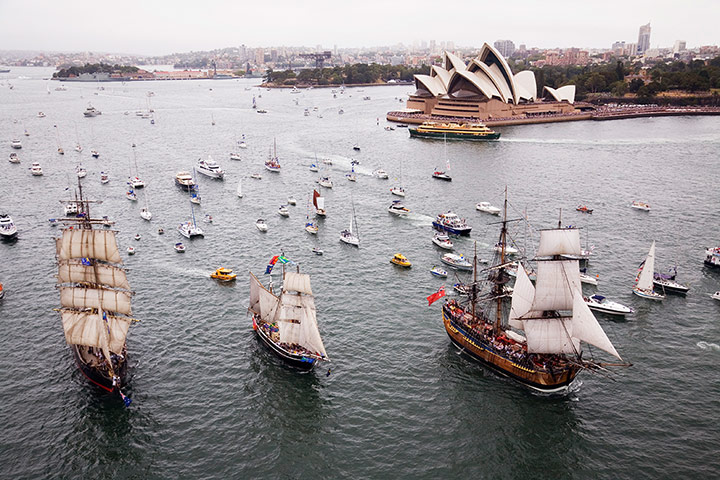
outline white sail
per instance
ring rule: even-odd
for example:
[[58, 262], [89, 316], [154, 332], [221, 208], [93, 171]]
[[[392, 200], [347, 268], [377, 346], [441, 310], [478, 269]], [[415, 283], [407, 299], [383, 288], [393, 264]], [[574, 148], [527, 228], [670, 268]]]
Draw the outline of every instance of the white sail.
[[655, 241], [653, 241], [651, 245], [650, 249], [640, 273], [638, 276], [636, 287], [642, 290], [652, 290], [653, 288], [654, 267], [655, 245]]
[[265, 288], [255, 276], [251, 272], [251, 280], [250, 285], [251, 289], [250, 296], [250, 303], [249, 307], [251, 311], [260, 315], [261, 318], [266, 321], [270, 321], [275, 314], [275, 310], [280, 299]]
[[313, 297], [296, 294], [284, 293], [274, 318], [278, 326], [280, 337], [280, 342], [290, 344], [298, 344], [315, 353], [325, 356], [326, 352], [318, 329], [316, 317], [316, 310]]
[[75, 258], [91, 258], [106, 261], [112, 263], [122, 263], [114, 232], [107, 230], [72, 229], [68, 229], [63, 231], [62, 237], [56, 240], [56, 252], [59, 260], [67, 260]]
[[315, 202], [316, 200], [316, 208], [319, 210], [324, 210], [324, 197], [316, 197]]
[[508, 321], [509, 325], [515, 328], [524, 329], [524, 322], [520, 318], [530, 311], [535, 295], [535, 289], [527, 274], [523, 265], [519, 265], [517, 278], [513, 289], [511, 309]]
[[573, 308], [573, 326], [572, 333], [573, 337], [579, 340], [595, 346], [609, 353], [619, 359], [622, 360], [614, 347], [592, 313], [580, 294], [575, 296]]
[[573, 327], [572, 318], [557, 318], [544, 318], [528, 319], [524, 320], [524, 330], [527, 341], [528, 353], [538, 353], [557, 354], [562, 353], [569, 354], [573, 354], [580, 351], [579, 341], [573, 337], [572, 332]]
[[566, 228], [564, 229], [552, 229], [540, 231], [540, 242], [537, 253], [538, 257], [552, 256], [557, 255], [580, 255], [582, 250], [580, 240], [579, 230], [572, 228]]
[[310, 279], [310, 275], [291, 272], [286, 272], [284, 276], [283, 285], [282, 289], [283, 293], [292, 292], [296, 292], [309, 295], [313, 295], [311, 288]]
[[96, 264], [92, 266], [88, 266], [76, 261], [61, 261], [58, 267], [58, 283], [83, 283], [100, 284], [112, 287], [130, 290], [130, 286], [125, 271], [120, 268], [104, 264]]
[[535, 289], [535, 295], [531, 309], [537, 312], [563, 310], [572, 310], [574, 292], [580, 289], [579, 262], [575, 260], [561, 260], [559, 261], [538, 261], [537, 277]]
[[61, 287], [60, 290], [62, 306], [69, 308], [81, 309], [92, 308], [131, 315], [131, 295], [127, 292], [88, 288], [68, 287]]
[[236, 191], [238, 197], [243, 197], [241, 181], [241, 178], [238, 183], [237, 189], [237, 193]]
[[107, 348], [114, 353], [121, 353], [132, 319], [125, 317], [118, 317], [107, 314], [107, 324], [99, 313], [61, 311], [62, 319], [66, 340], [68, 344], [82, 345], [100, 348]]

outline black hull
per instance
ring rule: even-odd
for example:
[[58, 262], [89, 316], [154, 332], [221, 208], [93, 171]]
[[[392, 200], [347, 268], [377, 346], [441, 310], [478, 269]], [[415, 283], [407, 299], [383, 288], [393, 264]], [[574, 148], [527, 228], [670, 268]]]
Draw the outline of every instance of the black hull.
[[289, 365], [303, 371], [311, 371], [318, 362], [318, 360], [297, 355], [286, 352], [269, 339], [259, 328], [255, 328], [255, 332], [260, 341], [279, 358]]
[[707, 260], [704, 261], [705, 266], [716, 269], [720, 269], [720, 264], [717, 264]]
[[74, 359], [78, 367], [85, 377], [93, 384], [108, 392], [112, 392], [125, 386], [127, 375], [127, 355], [124, 360], [120, 365], [119, 368], [115, 373], [120, 379], [118, 386], [113, 386], [111, 379], [103, 375], [103, 371], [91, 366], [85, 362], [83, 360], [75, 345], [71, 345], [71, 349], [73, 354]]

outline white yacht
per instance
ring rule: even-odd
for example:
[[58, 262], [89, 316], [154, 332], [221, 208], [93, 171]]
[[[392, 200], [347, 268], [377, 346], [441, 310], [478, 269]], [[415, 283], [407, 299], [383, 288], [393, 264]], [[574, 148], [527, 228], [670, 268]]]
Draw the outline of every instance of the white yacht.
[[43, 171], [39, 163], [35, 162], [31, 164], [30, 170], [33, 176], [41, 176], [43, 175]]
[[392, 204], [388, 208], [388, 212], [397, 215], [402, 216], [407, 215], [411, 212], [408, 208], [404, 206], [400, 200], [394, 200]]
[[321, 186], [327, 188], [332, 188], [333, 184], [329, 177], [325, 176], [326, 177], [322, 177], [316, 182]]
[[183, 236], [187, 238], [191, 238], [197, 236], [204, 236], [204, 232], [191, 220], [182, 223], [178, 226], [178, 230]]
[[9, 162], [12, 163], [20, 163], [20, 160], [18, 155], [14, 152], [13, 152], [9, 154]]
[[442, 256], [441, 259], [442, 262], [450, 266], [459, 270], [472, 271], [473, 267], [472, 263], [467, 260], [463, 255], [449, 253]]
[[184, 190], [191, 190], [195, 184], [191, 174], [186, 171], [182, 171], [177, 173], [175, 177], [175, 181], [176, 185]]
[[287, 205], [281, 205], [278, 209], [278, 214], [281, 216], [285, 217], [289, 217], [289, 211]]
[[451, 241], [449, 236], [445, 234], [440, 232], [436, 232], [433, 237], [432, 242], [439, 247], [448, 250], [452, 250], [454, 246], [453, 242]]
[[381, 168], [378, 169], [373, 172], [373, 173], [377, 178], [382, 179], [388, 179], [389, 177], [385, 170]]
[[85, 117], [94, 117], [103, 113], [91, 105], [89, 105], [83, 113]]
[[501, 211], [501, 209], [497, 207], [493, 206], [488, 202], [481, 202], [477, 204], [476, 203], [476, 208], [479, 212], [480, 211], [494, 215], [499, 215]]
[[212, 158], [210, 155], [207, 160], [199, 160], [196, 166], [197, 172], [212, 178], [223, 179], [225, 173], [220, 167]]
[[268, 226], [264, 219], [261, 218], [256, 221], [255, 225], [257, 229], [261, 232], [267, 232], [268, 228]]
[[292, 196], [288, 196], [287, 199], [287, 204], [295, 206], [297, 203], [296, 198]]
[[238, 161], [242, 160], [240, 153], [232, 152], [230, 154], [230, 160], [234, 160]]
[[11, 239], [17, 235], [17, 229], [12, 219], [9, 215], [5, 214], [0, 214], [0, 238], [7, 239]]
[[21, 141], [17, 139], [13, 139], [11, 142], [11, 147], [14, 149], [21, 149], [22, 147]]
[[595, 294], [589, 297], [585, 297], [583, 298], [588, 307], [592, 310], [614, 315], [619, 315], [624, 316], [633, 312], [632, 308], [626, 306], [616, 302], [609, 301], [603, 296]]

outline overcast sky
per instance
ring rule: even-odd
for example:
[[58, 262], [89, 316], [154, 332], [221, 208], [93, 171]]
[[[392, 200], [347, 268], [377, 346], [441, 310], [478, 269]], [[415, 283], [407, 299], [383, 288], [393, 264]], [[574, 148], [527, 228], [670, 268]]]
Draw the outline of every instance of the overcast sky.
[[609, 48], [614, 41], [636, 42], [639, 25], [652, 22], [651, 47], [672, 47], [675, 40], [682, 39], [691, 47], [720, 43], [720, 0], [651, 0], [557, 1], [523, 0], [491, 2], [480, 0], [409, 0], [334, 0], [252, 0], [125, 0], [114, 2], [99, 0], [0, 0], [0, 50], [93, 51], [158, 55], [195, 50], [208, 50], [244, 44], [250, 47], [288, 46], [365, 47], [424, 41], [453, 41], [456, 46], [478, 46], [500, 39], [509, 39], [519, 44], [544, 48], [560, 47]]

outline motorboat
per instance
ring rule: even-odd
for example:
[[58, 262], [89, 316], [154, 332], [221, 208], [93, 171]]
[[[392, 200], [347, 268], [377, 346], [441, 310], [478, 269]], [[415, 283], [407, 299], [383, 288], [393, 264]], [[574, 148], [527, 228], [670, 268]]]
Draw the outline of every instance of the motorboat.
[[178, 230], [184, 237], [188, 238], [192, 238], [196, 236], [204, 236], [204, 233], [201, 228], [197, 227], [193, 220], [189, 220], [182, 223], [178, 226]]
[[13, 152], [9, 154], [9, 162], [12, 163], [16, 163], [14, 164], [20, 163], [20, 160], [18, 155], [14, 152]]
[[[518, 262], [514, 262], [505, 266], [505, 269], [508, 274], [513, 277], [517, 277], [518, 267], [519, 267]], [[525, 271], [530, 281], [535, 282], [537, 277], [536, 273], [528, 266], [524, 266]]]
[[317, 234], [319, 230], [318, 225], [313, 222], [310, 221], [306, 222], [305, 228], [306, 232], [307, 232], [311, 234]]
[[211, 278], [226, 282], [232, 281], [236, 279], [237, 274], [233, 273], [232, 269], [220, 267], [214, 272], [210, 275]]
[[83, 147], [79, 144], [78, 143], [75, 147], [75, 151], [79, 153], [81, 153], [83, 149]]
[[462, 255], [450, 253], [442, 255], [441, 260], [442, 262], [450, 266], [459, 270], [469, 271], [473, 271], [473, 265]]
[[432, 177], [438, 179], [446, 181], [452, 181], [452, 179], [447, 173], [443, 171], [436, 170], [432, 173]]
[[359, 160], [351, 159], [351, 165], [352, 167], [356, 166], [360, 164], [360, 162]]
[[595, 294], [589, 297], [582, 297], [588, 307], [592, 310], [608, 314], [625, 316], [625, 315], [633, 313], [633, 309], [629, 307], [616, 302], [610, 301], [603, 296]]
[[101, 114], [102, 112], [97, 109], [91, 105], [90, 104], [82, 114], [86, 117], [94, 117]]
[[73, 202], [69, 203], [64, 206], [64, 215], [67, 217], [72, 216], [76, 216], [78, 213], [78, 208], [77, 203]]
[[631, 203], [631, 208], [632, 208], [643, 211], [650, 211], [650, 206], [648, 203], [640, 201], [633, 201], [632, 205]]
[[64, 155], [64, 149], [62, 147], [58, 147], [57, 152], [60, 155]]
[[410, 213], [410, 210], [404, 206], [400, 200], [394, 200], [388, 208], [388, 212], [397, 215], [406, 215]]
[[441, 267], [436, 265], [430, 269], [430, 273], [435, 276], [442, 278], [446, 278], [448, 276], [448, 272]]
[[100, 180], [102, 184], [107, 184], [109, 181], [109, 176], [107, 173], [103, 172], [101, 172], [100, 176]]
[[99, 158], [100, 155], [98, 151], [96, 150], [91, 150], [91, 156], [94, 158]]
[[35, 176], [41, 176], [43, 175], [43, 171], [39, 163], [35, 162], [31, 164], [30, 170], [32, 175]]
[[499, 242], [494, 245], [493, 249], [494, 251], [499, 253], [504, 250], [505, 255], [514, 255], [520, 252], [519, 251], [519, 250], [511, 245], [505, 244], [503, 249], [503, 244]]
[[148, 208], [143, 207], [140, 212], [140, 216], [145, 220], [150, 221], [152, 218], [152, 214]]
[[278, 209], [278, 214], [281, 216], [285, 217], [289, 217], [289, 211], [287, 207], [287, 205], [281, 205]]
[[268, 226], [264, 219], [261, 218], [256, 221], [255, 225], [257, 229], [261, 232], [267, 232], [268, 228]]
[[432, 242], [439, 247], [448, 250], [452, 250], [454, 245], [449, 236], [445, 234], [440, 232], [436, 232], [433, 237]]
[[[356, 144], [353, 146], [353, 150], [356, 151], [360, 151], [360, 146]], [[341, 111], [340, 109], [339, 113], [343, 113], [342, 109]]]
[[174, 245], [174, 249], [179, 253], [184, 253], [186, 249], [182, 242], [179, 242]]
[[208, 214], [206, 214], [203, 218], [203, 222], [206, 223], [213, 223], [213, 219], [212, 215]]
[[128, 256], [129, 255], [134, 255], [136, 253], [136, 249], [132, 246], [128, 246], [127, 249]]
[[248, 148], [247, 147], [247, 145], [245, 141], [239, 141], [238, 143], [238, 147], [244, 149]]
[[587, 205], [578, 205], [580, 206], [576, 207], [576, 211], [583, 213], [592, 214], [593, 210], [594, 209], [590, 209]]
[[310, 171], [313, 172], [318, 172], [319, 170], [319, 166], [314, 163], [312, 163], [309, 168]]
[[490, 214], [499, 216], [501, 209], [497, 207], [493, 206], [488, 202], [481, 202], [476, 204], [476, 210], [484, 212]]
[[408, 268], [412, 266], [411, 262], [403, 255], [399, 253], [396, 253], [390, 260], [390, 262], [396, 265], [403, 267]]
[[175, 177], [175, 181], [176, 185], [184, 190], [190, 191], [194, 187], [195, 183], [192, 176], [188, 171], [182, 171], [177, 173]]
[[357, 178], [355, 174], [353, 173], [349, 173], [351, 174], [346, 174], [345, 177], [346, 177], [348, 181], [356, 182], [357, 180]]
[[59, 220], [55, 218], [50, 218], [52, 219], [48, 219], [48, 221], [51, 227], [55, 227], [59, 224]]
[[242, 159], [239, 153], [233, 152], [231, 152], [229, 156], [230, 158], [230, 160], [234, 160], [238, 161], [242, 160]]
[[225, 173], [220, 167], [209, 155], [207, 160], [199, 160], [196, 166], [196, 170], [200, 173], [207, 176], [212, 178], [223, 179]]
[[131, 201], [137, 201], [137, 196], [135, 192], [131, 187], [126, 193], [126, 198]]
[[325, 176], [320, 178], [317, 182], [320, 186], [327, 188], [332, 188], [333, 184], [329, 177]]
[[711, 295], [711, 299], [712, 298], [716, 300], [720, 301], [720, 291], [716, 291]]
[[76, 167], [76, 174], [78, 178], [82, 178], [86, 177], [87, 173], [87, 171], [84, 167], [80, 166]]
[[399, 186], [395, 186], [390, 189], [391, 194], [398, 196], [405, 197], [405, 192], [404, 188]]
[[331, 166], [333, 165], [333, 163], [332, 159], [326, 158], [322, 160], [322, 163], [326, 165]]
[[[113, 223], [106, 214], [102, 218], [102, 225], [107, 228], [110, 228], [113, 224]], [[77, 210], [76, 208], [76, 212], [77, 214]]]
[[704, 264], [709, 267], [720, 268], [720, 247], [712, 247], [706, 248]]
[[675, 268], [669, 271], [673, 273], [666, 274], [654, 273], [653, 280], [654, 287], [668, 293], [686, 294], [689, 290], [688, 286], [681, 284], [676, 281], [676, 270]]
[[40, 118], [44, 118], [46, 117], [46, 113], [45, 115], [41, 110], [39, 113], [38, 111], [37, 117]]
[[466, 222], [451, 211], [439, 214], [433, 222], [433, 227], [438, 230], [444, 230], [452, 234], [459, 235], [469, 235], [473, 227], [468, 226]]
[[389, 177], [388, 175], [384, 169], [381, 168], [376, 170], [373, 173], [373, 175], [380, 179], [388, 179]]
[[139, 233], [135, 235], [134, 238], [136, 241], [140, 241], [142, 237], [141, 236]]
[[324, 254], [324, 251], [318, 247], [313, 247], [312, 252], [317, 255], [319, 255], [319, 256]]
[[599, 277], [598, 275], [594, 276], [589, 275], [586, 273], [584, 268], [580, 270], [580, 281], [585, 284], [597, 286]]
[[262, 179], [262, 175], [258, 173], [254, 173], [250, 175], [250, 178], [257, 179], [259, 180]]
[[470, 291], [470, 289], [468, 285], [461, 283], [455, 283], [453, 286], [453, 290], [459, 294], [464, 295], [469, 295]]
[[159, 230], [157, 231], [158, 235], [162, 235], [164, 234], [164, 230], [162, 227], [157, 229]]
[[296, 197], [291, 196], [287, 197], [287, 204], [290, 205], [294, 206], [298, 203], [297, 202], [295, 198]]
[[11, 147], [14, 149], [20, 149], [22, 148], [22, 144], [20, 140], [16, 139], [13, 139], [11, 142]]
[[10, 239], [14, 238], [17, 234], [17, 228], [14, 223], [10, 215], [4, 214], [0, 214], [0, 238], [5, 239]]

